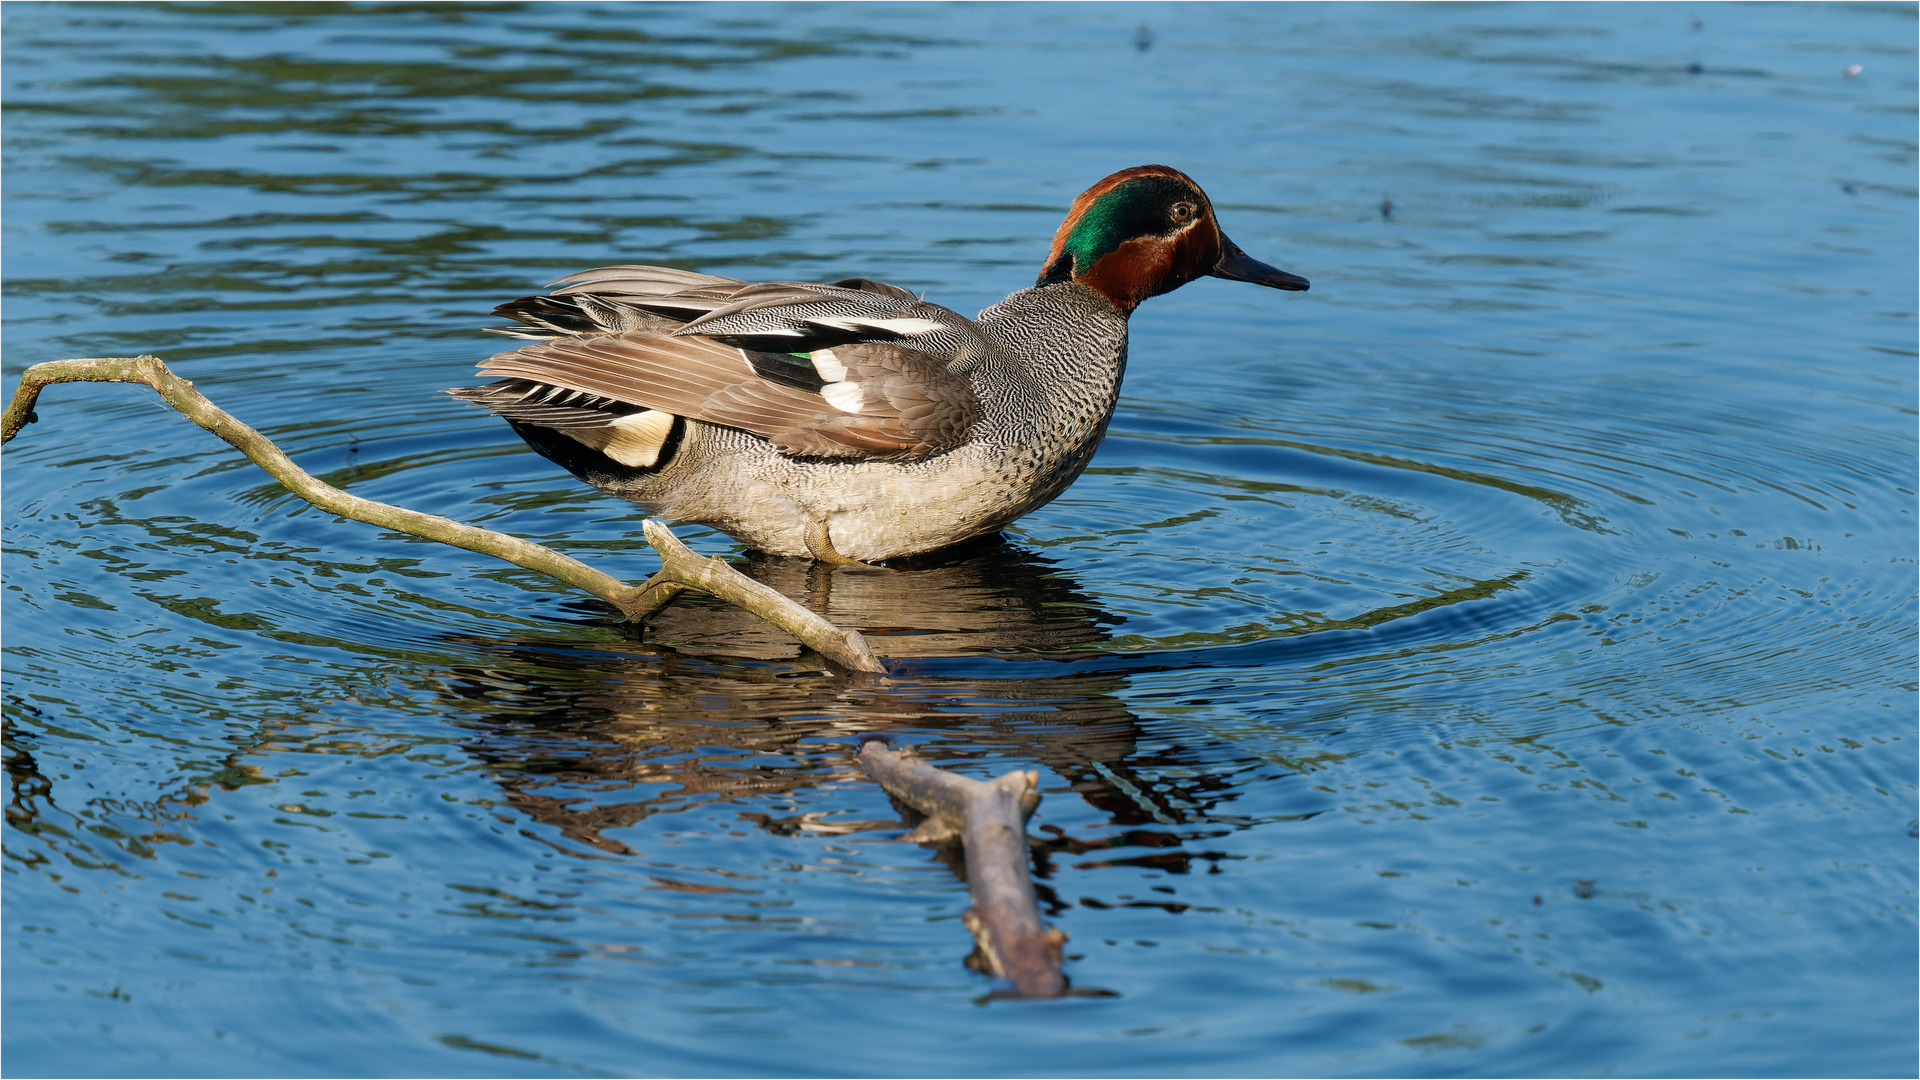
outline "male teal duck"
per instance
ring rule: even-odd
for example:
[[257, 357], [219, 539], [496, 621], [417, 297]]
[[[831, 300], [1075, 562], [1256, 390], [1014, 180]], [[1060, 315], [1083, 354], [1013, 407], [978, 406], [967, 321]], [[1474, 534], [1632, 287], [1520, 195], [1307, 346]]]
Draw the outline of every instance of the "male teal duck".
[[1176, 169], [1150, 164], [1116, 172], [1075, 198], [1036, 282], [969, 320], [902, 289], [859, 277], [823, 284], [739, 280], [651, 266], [610, 266], [562, 277], [551, 294], [521, 298], [494, 310], [521, 325], [495, 331], [535, 342], [479, 364], [497, 382], [448, 392], [506, 419], [533, 448], [588, 483], [668, 519], [709, 525], [770, 554], [870, 563], [927, 552], [993, 532], [1057, 497], [1087, 467], [1114, 412], [1126, 360], [1128, 317], [1140, 302], [1207, 275], [1300, 292], [1308, 281], [1252, 259], [1222, 233], [1203, 190]]

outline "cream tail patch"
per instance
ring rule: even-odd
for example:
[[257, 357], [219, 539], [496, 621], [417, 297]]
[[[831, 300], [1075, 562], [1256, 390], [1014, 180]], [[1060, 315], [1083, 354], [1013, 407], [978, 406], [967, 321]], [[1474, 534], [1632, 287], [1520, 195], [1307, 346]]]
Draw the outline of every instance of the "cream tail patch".
[[582, 444], [600, 451], [618, 463], [636, 468], [648, 468], [655, 465], [670, 433], [675, 416], [655, 409], [621, 417], [606, 426], [582, 428], [563, 428], [558, 430]]

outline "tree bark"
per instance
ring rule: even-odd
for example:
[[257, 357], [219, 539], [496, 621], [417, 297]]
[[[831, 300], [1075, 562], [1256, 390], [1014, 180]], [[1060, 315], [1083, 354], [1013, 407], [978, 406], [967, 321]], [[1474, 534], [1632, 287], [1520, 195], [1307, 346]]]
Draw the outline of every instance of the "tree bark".
[[1058, 997], [1068, 992], [1060, 954], [1067, 935], [1041, 923], [1030, 868], [1025, 824], [1040, 800], [1037, 772], [1019, 771], [983, 782], [932, 767], [905, 751], [889, 748], [881, 738], [871, 738], [860, 748], [861, 763], [889, 794], [926, 816], [926, 820], [903, 839], [924, 842], [960, 839], [965, 848], [965, 870], [973, 906], [962, 919], [975, 938], [977, 954], [988, 973], [1010, 980], [1018, 997]]

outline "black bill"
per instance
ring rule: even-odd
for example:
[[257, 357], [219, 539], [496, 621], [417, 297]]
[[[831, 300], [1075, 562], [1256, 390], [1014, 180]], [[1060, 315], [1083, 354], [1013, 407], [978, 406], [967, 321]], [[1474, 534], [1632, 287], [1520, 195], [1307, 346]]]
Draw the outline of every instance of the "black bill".
[[1222, 235], [1222, 256], [1209, 273], [1215, 277], [1252, 283], [1289, 291], [1307, 291], [1310, 287], [1309, 281], [1303, 277], [1275, 268], [1250, 257], [1234, 243]]

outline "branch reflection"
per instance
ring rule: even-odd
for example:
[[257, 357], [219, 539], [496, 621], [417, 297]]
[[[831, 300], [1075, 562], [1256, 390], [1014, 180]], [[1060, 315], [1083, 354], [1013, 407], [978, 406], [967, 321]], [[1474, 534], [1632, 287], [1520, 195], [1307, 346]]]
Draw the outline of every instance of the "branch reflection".
[[[804, 560], [767, 558], [746, 562], [742, 570], [844, 626], [861, 630], [893, 669], [886, 677], [847, 675], [801, 666], [798, 646], [749, 614], [715, 603], [683, 602], [665, 612], [643, 641], [573, 648], [466, 641], [501, 656], [495, 667], [457, 669], [447, 687], [478, 734], [468, 744], [516, 808], [593, 851], [622, 855], [630, 850], [611, 833], [650, 816], [724, 800], [754, 800], [825, 783], [866, 780], [852, 754], [857, 732], [902, 731], [946, 761], [991, 757], [990, 772], [1005, 771], [1010, 762], [1039, 762], [1119, 826], [1189, 824], [1213, 803], [1232, 798], [1232, 782], [1178, 749], [1140, 753], [1140, 722], [1121, 700], [1128, 675], [1073, 666], [1121, 620], [1099, 609], [1069, 577], [1032, 552], [993, 542], [939, 563], [891, 572], [827, 567]], [[746, 818], [772, 831], [851, 831], [851, 827], [895, 827], [895, 822], [838, 823], [753, 813]], [[1178, 837], [1129, 829], [1119, 846], [1177, 847]], [[932, 659], [994, 655], [993, 678]], [[1190, 855], [1167, 851], [1148, 858], [1184, 871]], [[1035, 661], [1030, 676], [1005, 677], [1020, 658]], [[1078, 853], [1088, 845], [1059, 838], [1051, 845]]]

